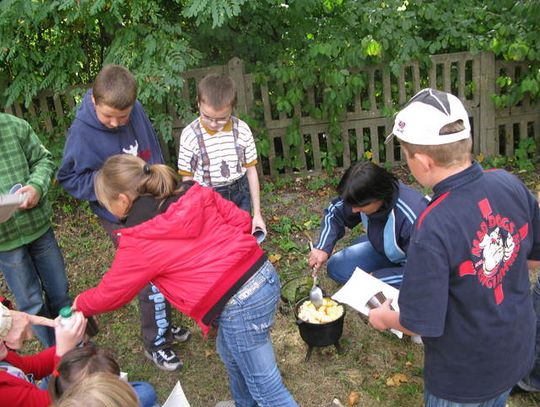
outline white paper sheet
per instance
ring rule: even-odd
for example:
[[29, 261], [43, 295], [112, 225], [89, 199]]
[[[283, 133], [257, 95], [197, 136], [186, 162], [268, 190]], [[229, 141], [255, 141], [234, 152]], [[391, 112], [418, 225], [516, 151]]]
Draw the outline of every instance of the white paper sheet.
[[[357, 267], [351, 277], [343, 287], [332, 296], [333, 299], [339, 302], [347, 304], [367, 317], [370, 311], [367, 305], [368, 301], [378, 293], [382, 292], [386, 298], [393, 298], [392, 307], [399, 312], [398, 300], [399, 290], [385, 283], [369, 274]], [[403, 333], [392, 328], [390, 331], [400, 338], [403, 338]]]
[[26, 197], [25, 194], [9, 194], [7, 195], [0, 195], [0, 223], [7, 221], [24, 201]]
[[191, 407], [185, 395], [181, 385], [178, 380], [171, 393], [165, 402], [161, 407]]

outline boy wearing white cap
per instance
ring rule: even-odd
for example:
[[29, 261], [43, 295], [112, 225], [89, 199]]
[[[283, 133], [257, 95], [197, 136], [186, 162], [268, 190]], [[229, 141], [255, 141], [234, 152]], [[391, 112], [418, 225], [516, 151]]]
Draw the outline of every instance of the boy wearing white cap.
[[433, 199], [416, 221], [410, 243], [399, 300], [399, 313], [389, 308], [390, 301], [370, 313], [370, 323], [379, 330], [394, 328], [411, 335], [421, 334], [424, 343], [425, 355], [424, 368], [425, 406], [455, 407], [459, 406], [504, 407], [511, 389], [531, 368], [534, 353], [535, 319], [530, 293], [527, 259], [540, 260], [540, 212], [535, 198], [520, 180], [504, 170], [484, 171], [471, 157], [472, 140], [468, 114], [458, 98], [450, 94], [431, 89], [424, 89], [414, 96], [396, 118], [392, 134], [387, 138], [398, 137], [412, 175], [423, 185], [433, 189]]

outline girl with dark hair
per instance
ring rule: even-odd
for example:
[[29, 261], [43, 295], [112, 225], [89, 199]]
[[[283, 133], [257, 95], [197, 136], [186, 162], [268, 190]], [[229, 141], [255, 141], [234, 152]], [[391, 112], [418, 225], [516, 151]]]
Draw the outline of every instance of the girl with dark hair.
[[[326, 261], [328, 275], [337, 282], [343, 284], [348, 281], [354, 271], [358, 267], [398, 289], [401, 284], [408, 245], [413, 223], [418, 215], [426, 208], [428, 201], [418, 192], [398, 181], [395, 176], [383, 168], [369, 161], [361, 161], [347, 169], [337, 187], [338, 197], [334, 199], [324, 213], [321, 223], [320, 235], [308, 258], [309, 265], [318, 271]], [[361, 223], [365, 232], [355, 240], [352, 245], [332, 255], [333, 250], [338, 240], [344, 236], [346, 227], [351, 229]]]

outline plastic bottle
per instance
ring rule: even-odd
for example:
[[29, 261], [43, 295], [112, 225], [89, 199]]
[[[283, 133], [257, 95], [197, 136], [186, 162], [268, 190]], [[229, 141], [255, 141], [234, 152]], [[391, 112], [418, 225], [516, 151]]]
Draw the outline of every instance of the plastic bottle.
[[60, 317], [60, 322], [62, 326], [67, 328], [72, 326], [74, 323], [74, 318], [72, 310], [73, 309], [69, 306], [60, 309], [59, 314], [61, 318]]

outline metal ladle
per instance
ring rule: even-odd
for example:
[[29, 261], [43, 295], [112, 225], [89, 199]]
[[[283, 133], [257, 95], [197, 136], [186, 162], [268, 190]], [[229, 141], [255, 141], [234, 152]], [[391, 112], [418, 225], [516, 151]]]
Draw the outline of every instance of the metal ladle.
[[[323, 295], [322, 290], [318, 287], [317, 282], [318, 277], [317, 276], [317, 272], [314, 267], [313, 270], [312, 274], [313, 280], [313, 284], [309, 294], [309, 299], [316, 309], [323, 305]], [[311, 241], [309, 242], [310, 250], [313, 250], [313, 245]]]

